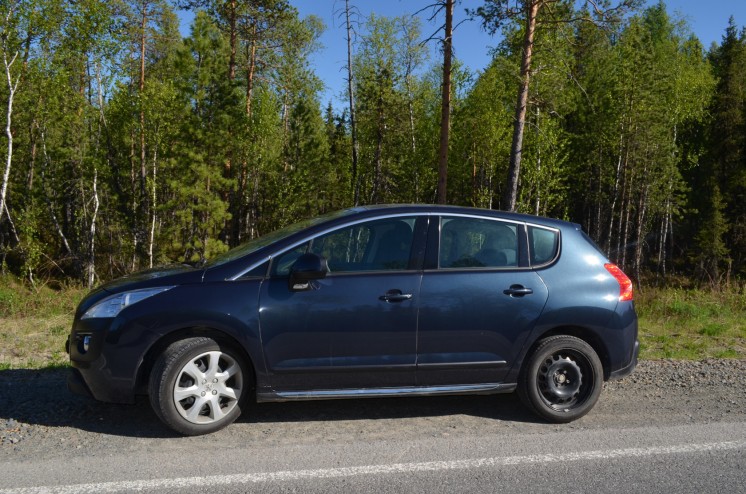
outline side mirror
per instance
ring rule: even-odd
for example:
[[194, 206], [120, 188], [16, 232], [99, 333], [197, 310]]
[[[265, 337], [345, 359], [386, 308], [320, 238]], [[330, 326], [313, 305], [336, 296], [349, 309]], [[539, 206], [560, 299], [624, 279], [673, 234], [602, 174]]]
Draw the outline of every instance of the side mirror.
[[295, 261], [290, 270], [288, 286], [291, 291], [303, 291], [312, 290], [311, 281], [324, 278], [328, 272], [328, 266], [325, 258], [315, 254], [307, 253], [302, 255]]

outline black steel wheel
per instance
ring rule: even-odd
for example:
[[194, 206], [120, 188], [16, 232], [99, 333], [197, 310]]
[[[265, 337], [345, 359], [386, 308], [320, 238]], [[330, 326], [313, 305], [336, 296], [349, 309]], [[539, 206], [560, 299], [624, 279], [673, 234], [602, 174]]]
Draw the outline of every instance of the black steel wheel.
[[522, 401], [528, 408], [541, 417], [551, 422], [564, 423], [578, 419], [590, 411], [598, 400], [602, 388], [603, 378], [603, 369], [599, 357], [590, 345], [576, 337], [561, 335], [546, 338], [540, 341], [528, 359], [520, 375], [518, 391]]

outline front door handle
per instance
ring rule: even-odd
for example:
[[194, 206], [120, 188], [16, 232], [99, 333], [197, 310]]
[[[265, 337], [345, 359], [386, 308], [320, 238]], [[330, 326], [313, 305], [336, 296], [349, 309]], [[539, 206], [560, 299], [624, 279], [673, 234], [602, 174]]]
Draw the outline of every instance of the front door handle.
[[514, 284], [509, 287], [509, 289], [504, 290], [503, 293], [512, 297], [522, 297], [526, 295], [533, 294], [533, 290], [531, 288], [527, 288], [522, 285], [518, 284]]
[[401, 292], [403, 291], [396, 289], [387, 291], [387, 293], [379, 297], [379, 300], [387, 302], [400, 302], [408, 300], [414, 296], [411, 294], [406, 294]]

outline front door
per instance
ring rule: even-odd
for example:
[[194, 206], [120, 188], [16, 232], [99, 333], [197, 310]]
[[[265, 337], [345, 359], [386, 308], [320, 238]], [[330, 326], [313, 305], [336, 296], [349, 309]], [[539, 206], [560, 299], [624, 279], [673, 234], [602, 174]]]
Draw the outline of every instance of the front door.
[[[397, 217], [357, 223], [314, 238], [278, 255], [273, 261], [270, 278], [263, 283], [260, 296], [260, 328], [266, 363], [275, 391], [328, 390], [412, 386], [415, 382], [417, 306], [422, 275], [415, 246], [424, 238], [424, 217]], [[295, 258], [307, 251], [326, 257], [329, 268], [327, 277], [313, 282], [310, 291], [291, 291], [288, 285], [288, 274]]]

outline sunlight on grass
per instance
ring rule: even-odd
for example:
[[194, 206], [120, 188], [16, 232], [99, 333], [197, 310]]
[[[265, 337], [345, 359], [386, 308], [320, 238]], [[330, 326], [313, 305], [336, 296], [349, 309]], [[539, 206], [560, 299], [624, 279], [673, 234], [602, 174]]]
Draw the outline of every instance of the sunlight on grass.
[[0, 364], [0, 370], [23, 368], [36, 368], [55, 367], [67, 365], [68, 357], [65, 351], [65, 342], [72, 323], [75, 307], [87, 290], [79, 287], [62, 287], [58, 289], [42, 286], [35, 290], [28, 287], [10, 277], [4, 276], [0, 278]]
[[746, 358], [746, 296], [738, 290], [728, 291], [719, 291], [671, 288], [661, 289], [648, 287], [636, 293], [636, 306], [639, 317], [640, 338], [642, 345], [640, 358], [649, 359], [663, 358], [684, 359], [725, 358]]

